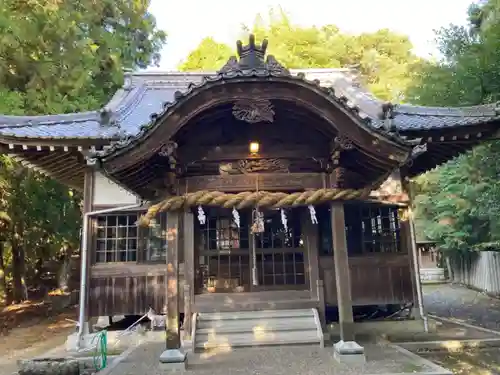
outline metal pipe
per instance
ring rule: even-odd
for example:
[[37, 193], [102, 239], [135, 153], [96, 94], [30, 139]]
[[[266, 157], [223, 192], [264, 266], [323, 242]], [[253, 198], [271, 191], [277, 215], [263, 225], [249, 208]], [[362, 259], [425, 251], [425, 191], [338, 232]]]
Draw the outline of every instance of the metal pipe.
[[410, 228], [411, 245], [415, 272], [415, 283], [417, 291], [417, 297], [419, 309], [419, 312], [424, 324], [424, 328], [425, 334], [429, 332], [428, 320], [426, 315], [424, 311], [422, 291], [422, 286], [420, 278], [420, 265], [418, 260], [417, 251], [415, 231], [412, 208], [410, 206], [409, 211], [409, 219], [408, 217]]
[[88, 231], [89, 219], [91, 216], [110, 213], [117, 212], [140, 207], [143, 202], [130, 205], [88, 212], [84, 214], [82, 231], [81, 252], [81, 265], [79, 307], [79, 315], [77, 339], [76, 347], [78, 351], [81, 348], [84, 332], [86, 300], [87, 278], [88, 244]]

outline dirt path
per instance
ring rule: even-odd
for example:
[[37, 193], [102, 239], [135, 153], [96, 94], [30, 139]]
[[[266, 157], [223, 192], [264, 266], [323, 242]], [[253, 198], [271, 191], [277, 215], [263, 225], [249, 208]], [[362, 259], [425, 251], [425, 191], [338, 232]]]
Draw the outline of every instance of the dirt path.
[[471, 290], [462, 286], [453, 284], [443, 284], [441, 285], [427, 285], [423, 287], [424, 301], [425, 310], [429, 313], [443, 317], [452, 318], [474, 325], [494, 330], [500, 331], [500, 299], [490, 297], [479, 292]]
[[49, 306], [43, 303], [37, 302], [29, 302], [22, 304], [9, 306], [0, 310], [0, 375], [10, 375], [16, 372], [17, 368], [17, 360], [41, 355], [50, 350], [65, 343], [67, 336], [75, 330], [75, 324], [67, 319], [74, 320], [76, 317], [76, 309], [73, 307], [62, 313], [54, 314]]

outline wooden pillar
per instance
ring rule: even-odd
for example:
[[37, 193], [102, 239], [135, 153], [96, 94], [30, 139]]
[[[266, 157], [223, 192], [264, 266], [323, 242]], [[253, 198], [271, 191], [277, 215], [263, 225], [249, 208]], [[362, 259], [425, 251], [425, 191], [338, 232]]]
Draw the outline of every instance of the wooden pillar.
[[355, 335], [352, 306], [351, 285], [345, 225], [344, 204], [336, 201], [331, 207], [331, 218], [333, 242], [334, 263], [336, 280], [337, 300], [339, 315], [340, 341], [334, 345], [334, 357], [340, 362], [354, 362], [363, 363], [366, 361], [364, 352], [364, 348], [359, 345], [355, 342]]
[[318, 225], [313, 224], [308, 210], [303, 210], [301, 217], [301, 224], [305, 241], [305, 247], [308, 264], [308, 270], [309, 286], [311, 295], [311, 299], [318, 300], [318, 310], [322, 326], [326, 327], [325, 314], [325, 308], [323, 284], [322, 280], [320, 280], [319, 270], [318, 251], [319, 232]]
[[166, 315], [166, 350], [160, 355], [160, 364], [168, 368], [176, 367], [185, 368], [186, 355], [182, 350], [180, 337], [179, 308], [180, 289], [179, 280], [179, 252], [182, 251], [179, 247], [179, 234], [181, 212], [177, 211], [167, 212], [166, 234], [167, 250], [166, 262], [167, 260], [166, 295], [167, 308]]
[[[92, 325], [89, 324], [90, 314], [89, 308], [90, 308], [89, 298], [90, 292], [90, 269], [95, 256], [93, 238], [94, 230], [93, 223], [93, 219], [89, 217], [88, 219], [87, 244], [87, 261], [85, 274], [80, 271], [80, 278], [86, 278], [86, 284], [85, 307], [84, 325], [88, 325], [83, 329], [89, 332], [92, 330]], [[84, 221], [85, 219], [85, 214], [92, 211], [93, 207], [94, 187], [94, 169], [87, 167], [84, 173], [83, 214]], [[80, 249], [80, 262], [82, 259], [81, 253], [83, 249]]]
[[401, 224], [401, 228], [405, 238], [405, 243], [408, 254], [409, 263], [412, 276], [412, 284], [414, 305], [413, 314], [415, 316], [423, 319], [424, 326], [424, 330], [428, 332], [428, 323], [424, 312], [422, 292], [422, 286], [420, 281], [419, 252], [416, 242], [412, 208], [413, 200], [414, 199], [410, 180], [406, 178], [407, 174], [405, 170], [401, 170], [401, 183], [403, 191], [407, 194], [409, 202], [409, 206], [403, 210]]
[[316, 289], [317, 285], [317, 281], [319, 278], [318, 249], [318, 226], [312, 223], [309, 212], [304, 209], [301, 216], [301, 224], [304, 237], [305, 252], [307, 257], [309, 285], [310, 284], [311, 297], [316, 299], [317, 297]]
[[348, 342], [355, 341], [354, 327], [352, 305], [351, 286], [346, 237], [345, 225], [344, 208], [342, 203], [333, 203], [331, 209], [331, 215], [334, 261], [336, 281], [337, 299], [339, 314], [339, 321], [341, 341]]
[[412, 295], [413, 301], [416, 306], [418, 298], [417, 295], [417, 287], [415, 281], [415, 273], [418, 271], [412, 259], [412, 241], [410, 223], [409, 217], [410, 215], [409, 209], [405, 207], [399, 210], [401, 241], [402, 248], [403, 248], [407, 255], [410, 268], [411, 275]]
[[167, 276], [166, 280], [167, 284], [166, 294], [167, 308], [167, 337], [166, 341], [167, 345], [167, 349], [180, 349], [179, 310], [179, 251], [179, 232], [178, 234], [180, 214], [176, 211], [167, 213], [167, 230], [166, 234], [167, 246]]
[[195, 284], [194, 272], [194, 216], [192, 212], [184, 212], [183, 222], [184, 252], [184, 276], [185, 280], [184, 289], [184, 337], [186, 340], [191, 338], [192, 323], [191, 319], [192, 311], [192, 304], [194, 300], [194, 282]]

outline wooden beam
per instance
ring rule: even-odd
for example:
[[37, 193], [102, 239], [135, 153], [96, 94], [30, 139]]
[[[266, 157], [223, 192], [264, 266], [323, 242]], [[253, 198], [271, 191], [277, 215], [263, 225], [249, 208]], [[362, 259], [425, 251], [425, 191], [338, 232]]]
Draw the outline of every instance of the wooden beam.
[[267, 145], [264, 142], [260, 147], [259, 153], [253, 155], [249, 151], [249, 145], [233, 145], [216, 147], [205, 150], [189, 146], [178, 149], [178, 154], [180, 162], [186, 164], [198, 161], [210, 162], [217, 161], [225, 161], [247, 159], [251, 160], [280, 158], [285, 159], [323, 158], [327, 157], [328, 153], [317, 148], [306, 145], [289, 145], [285, 146]]

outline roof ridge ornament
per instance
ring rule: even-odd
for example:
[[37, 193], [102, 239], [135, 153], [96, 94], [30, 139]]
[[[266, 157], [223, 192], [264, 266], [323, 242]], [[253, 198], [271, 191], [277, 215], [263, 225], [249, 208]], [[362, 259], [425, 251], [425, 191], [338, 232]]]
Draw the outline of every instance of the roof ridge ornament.
[[252, 70], [259, 74], [266, 74], [290, 76], [290, 72], [282, 64], [278, 62], [274, 56], [266, 54], [268, 44], [268, 40], [264, 39], [260, 45], [256, 43], [254, 34], [250, 34], [248, 44], [244, 46], [241, 40], [236, 41], [238, 57], [234, 56], [231, 56], [223, 67], [217, 72], [220, 74], [232, 74], [244, 71]]
[[236, 42], [237, 48], [237, 52], [239, 59], [239, 64], [241, 68], [253, 69], [263, 67], [265, 63], [264, 60], [268, 44], [267, 38], [263, 40], [261, 45], [257, 45], [255, 41], [255, 35], [250, 33], [249, 38], [249, 42], [247, 46], [243, 46], [241, 39]]
[[382, 104], [382, 111], [380, 115], [380, 116], [383, 121], [383, 126], [385, 130], [389, 132], [393, 132], [397, 130], [397, 129], [394, 123], [395, 113], [395, 111], [394, 104], [390, 102], [386, 102]]
[[116, 114], [117, 113], [107, 106], [106, 106], [99, 111], [99, 119], [100, 125], [105, 126], [115, 126], [118, 124], [118, 120]]

